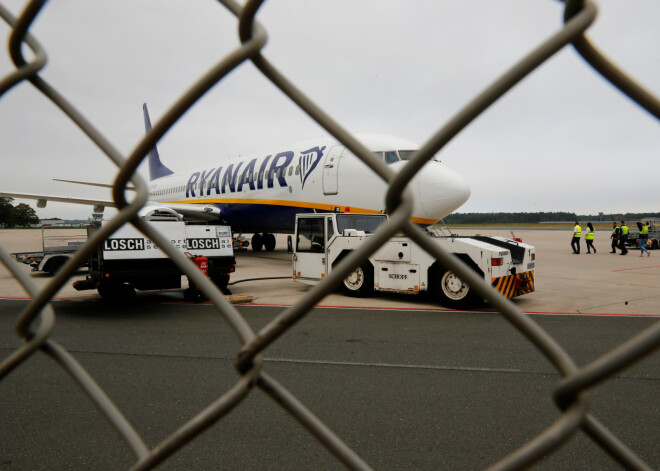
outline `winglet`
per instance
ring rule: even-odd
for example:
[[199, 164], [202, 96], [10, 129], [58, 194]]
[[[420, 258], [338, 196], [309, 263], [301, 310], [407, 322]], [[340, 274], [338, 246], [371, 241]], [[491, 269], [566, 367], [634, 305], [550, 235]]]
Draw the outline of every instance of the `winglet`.
[[[175, 173], [161, 163], [157, 148], [155, 145], [149, 154], [149, 168], [150, 180], [154, 180], [161, 177]], [[151, 129], [151, 125], [146, 102], [143, 105], [145, 128], [145, 133], [148, 133]]]

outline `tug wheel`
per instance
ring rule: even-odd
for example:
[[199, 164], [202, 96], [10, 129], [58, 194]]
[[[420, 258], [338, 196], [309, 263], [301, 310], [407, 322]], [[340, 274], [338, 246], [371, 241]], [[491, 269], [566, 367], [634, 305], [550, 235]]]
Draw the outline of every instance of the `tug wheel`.
[[373, 292], [373, 266], [367, 262], [358, 267], [357, 267], [344, 278], [342, 285], [342, 290], [345, 295], [353, 297], [363, 297], [371, 295]]
[[467, 283], [450, 270], [446, 270], [438, 277], [436, 276], [435, 282], [431, 288], [436, 293], [440, 303], [444, 306], [453, 309], [469, 309], [479, 304], [483, 301]]

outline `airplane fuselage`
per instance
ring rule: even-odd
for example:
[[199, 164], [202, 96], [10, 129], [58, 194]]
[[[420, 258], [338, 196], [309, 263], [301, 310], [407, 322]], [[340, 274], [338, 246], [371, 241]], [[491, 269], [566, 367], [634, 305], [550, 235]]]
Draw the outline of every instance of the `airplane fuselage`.
[[[385, 210], [386, 183], [343, 145], [332, 139], [325, 138], [296, 144], [277, 151], [249, 157], [240, 157], [220, 162], [216, 165], [187, 173], [166, 175], [151, 181], [149, 201], [179, 204], [204, 204], [218, 206], [223, 221], [231, 225], [234, 232], [247, 232], [293, 233], [296, 213], [313, 212], [338, 212], [380, 213]], [[465, 181], [439, 161], [433, 160], [425, 165], [410, 183], [414, 197], [413, 221], [425, 225], [431, 224], [452, 212], [469, 197], [469, 189]], [[386, 161], [395, 172], [407, 163], [403, 158], [408, 158], [417, 147], [411, 142], [390, 136], [370, 135], [361, 137], [366, 146]]]

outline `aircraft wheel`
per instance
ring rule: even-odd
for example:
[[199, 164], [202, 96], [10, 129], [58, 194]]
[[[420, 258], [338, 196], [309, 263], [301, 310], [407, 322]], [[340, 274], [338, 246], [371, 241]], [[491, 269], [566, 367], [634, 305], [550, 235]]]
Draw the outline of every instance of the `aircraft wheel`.
[[274, 251], [276, 244], [276, 239], [274, 234], [265, 234], [264, 239], [264, 245], [266, 250], [269, 251]]
[[352, 272], [348, 274], [341, 285], [343, 293], [348, 296], [355, 297], [363, 297], [371, 295], [373, 292], [373, 266], [368, 262], [366, 262], [360, 266], [355, 268]]
[[264, 241], [263, 239], [264, 239], [261, 234], [254, 234], [251, 241], [252, 247], [254, 252], [260, 252], [262, 249]]
[[439, 292], [440, 302], [443, 306], [454, 309], [466, 309], [479, 304], [480, 298], [474, 292], [468, 284], [451, 271], [447, 269], [441, 276], [435, 287]]

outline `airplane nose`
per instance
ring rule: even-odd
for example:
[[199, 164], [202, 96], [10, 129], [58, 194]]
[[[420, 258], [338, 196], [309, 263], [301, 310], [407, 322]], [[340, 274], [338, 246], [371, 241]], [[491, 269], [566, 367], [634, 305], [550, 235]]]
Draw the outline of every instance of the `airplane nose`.
[[424, 212], [431, 219], [440, 220], [458, 208], [467, 201], [471, 193], [468, 183], [463, 177], [439, 162], [430, 162], [420, 171], [419, 180], [419, 185], [420, 201]]

